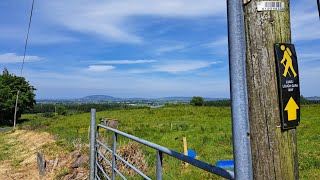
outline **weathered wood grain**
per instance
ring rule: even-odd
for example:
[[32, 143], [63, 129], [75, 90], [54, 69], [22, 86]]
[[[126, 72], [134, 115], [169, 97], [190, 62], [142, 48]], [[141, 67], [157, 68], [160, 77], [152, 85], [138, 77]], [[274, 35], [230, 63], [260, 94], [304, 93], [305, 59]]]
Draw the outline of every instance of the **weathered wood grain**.
[[285, 11], [269, 11], [257, 12], [256, 0], [253, 0], [244, 6], [247, 53], [247, 82], [249, 102], [249, 114], [251, 134], [251, 141], [253, 161], [253, 175], [254, 179], [278, 179], [289, 180], [298, 179], [298, 159], [297, 150], [296, 129], [282, 131], [280, 127], [280, 117], [277, 80], [274, 47], [274, 43], [290, 43], [291, 41], [289, 4], [291, 0], [282, 0], [286, 6]]

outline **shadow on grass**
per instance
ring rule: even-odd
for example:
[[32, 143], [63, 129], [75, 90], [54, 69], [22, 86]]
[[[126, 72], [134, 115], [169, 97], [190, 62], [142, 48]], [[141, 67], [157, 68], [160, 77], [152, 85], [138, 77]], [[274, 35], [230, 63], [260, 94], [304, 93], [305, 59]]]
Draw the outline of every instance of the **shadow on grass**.
[[[1, 122], [0, 123], [0, 128], [9, 127], [13, 127], [13, 120], [9, 120], [11, 121]], [[24, 119], [18, 119], [17, 121], [17, 125], [30, 121], [30, 119], [22, 118]]]

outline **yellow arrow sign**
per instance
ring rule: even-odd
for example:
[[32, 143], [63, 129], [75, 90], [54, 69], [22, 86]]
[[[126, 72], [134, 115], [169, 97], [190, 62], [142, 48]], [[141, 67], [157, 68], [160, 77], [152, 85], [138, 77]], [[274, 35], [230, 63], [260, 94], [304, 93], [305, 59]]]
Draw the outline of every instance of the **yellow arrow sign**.
[[292, 121], [297, 119], [297, 109], [299, 109], [298, 105], [296, 103], [292, 97], [291, 96], [285, 108], [285, 112], [286, 110], [288, 114], [288, 121]]

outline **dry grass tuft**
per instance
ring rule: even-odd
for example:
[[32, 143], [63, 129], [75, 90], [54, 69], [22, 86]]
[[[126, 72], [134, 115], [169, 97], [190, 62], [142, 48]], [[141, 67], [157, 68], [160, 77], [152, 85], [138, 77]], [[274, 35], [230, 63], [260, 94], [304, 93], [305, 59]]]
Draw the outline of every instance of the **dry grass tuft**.
[[[5, 141], [0, 146], [6, 146], [10, 145], [10, 148], [6, 149], [4, 153], [8, 154], [8, 157], [6, 161], [0, 161], [0, 179], [40, 179], [37, 167], [37, 163], [36, 152], [41, 149], [45, 145], [54, 142], [54, 137], [48, 133], [42, 132], [41, 133], [32, 131], [20, 130], [16, 130], [3, 134]], [[51, 175], [47, 175], [45, 179], [51, 179]]]
[[[62, 180], [71, 179], [88, 179], [88, 165], [89, 157], [87, 154], [86, 149], [88, 149], [88, 145], [82, 144], [80, 139], [74, 140], [73, 144], [75, 148], [74, 152], [69, 152], [61, 142], [55, 140], [54, 136], [45, 132], [39, 132], [24, 130], [15, 130], [1, 135], [0, 154], [2, 153], [6, 156], [1, 156], [0, 163], [0, 180], [5, 179], [28, 179], [32, 180], [45, 179], [64, 179]], [[46, 173], [45, 177], [40, 178], [37, 163], [37, 157], [36, 155], [38, 151], [42, 151], [46, 162]]]
[[[142, 172], [145, 173], [149, 172], [148, 171], [148, 164], [147, 164], [145, 156], [139, 144], [135, 142], [129, 142], [129, 143], [122, 146], [117, 150], [117, 154], [130, 164], [134, 166]], [[122, 162], [121, 160], [117, 159], [116, 164], [117, 169], [126, 176], [126, 175], [129, 176], [133, 177], [133, 176], [137, 175], [137, 173], [127, 165]], [[102, 166], [107, 174], [111, 175], [112, 173], [110, 165], [104, 161], [100, 156], [98, 160]], [[112, 154], [100, 147], [99, 150], [111, 163], [112, 161]]]
[[[148, 167], [147, 163], [145, 159], [145, 156], [142, 150], [141, 149], [139, 144], [134, 142], [130, 142], [119, 149], [117, 152], [118, 155], [131, 164], [144, 173], [146, 173], [148, 169]], [[123, 163], [122, 162], [121, 160], [117, 160], [118, 167], [117, 165], [117, 167], [120, 171], [121, 172], [125, 172], [129, 175], [132, 176], [136, 174], [137, 173], [128, 166]]]

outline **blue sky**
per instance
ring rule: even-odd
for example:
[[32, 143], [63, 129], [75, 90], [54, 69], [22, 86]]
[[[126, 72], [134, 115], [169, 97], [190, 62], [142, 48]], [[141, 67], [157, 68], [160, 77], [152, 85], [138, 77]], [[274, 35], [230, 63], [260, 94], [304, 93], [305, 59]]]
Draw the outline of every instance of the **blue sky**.
[[[135, 0], [67, 0], [36, 0], [23, 75], [38, 89], [36, 92], [37, 98], [73, 98], [96, 94], [101, 94], [119, 97], [149, 97], [182, 96], [229, 97], [228, 54], [227, 35], [226, 2], [214, 0]], [[306, 2], [291, 0], [291, 11], [292, 40], [296, 47], [298, 57], [301, 88], [301, 93], [305, 96], [320, 96], [320, 22], [315, 1]], [[20, 71], [25, 39], [32, 0], [1, 0], [0, 5], [0, 68], [8, 68], [9, 72], [20, 75]]]

